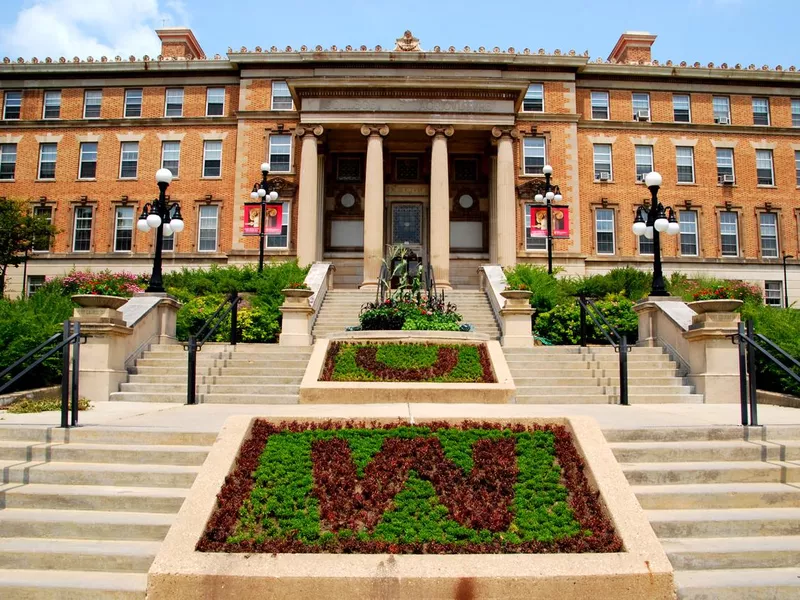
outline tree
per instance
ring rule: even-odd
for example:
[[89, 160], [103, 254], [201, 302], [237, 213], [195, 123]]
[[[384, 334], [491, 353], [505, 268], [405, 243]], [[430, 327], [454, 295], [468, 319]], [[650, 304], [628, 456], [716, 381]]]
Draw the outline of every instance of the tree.
[[32, 215], [22, 201], [0, 198], [0, 298], [4, 296], [6, 271], [9, 266], [17, 267], [27, 260], [27, 254], [33, 247], [36, 239], [49, 239], [57, 232], [56, 228], [49, 223], [47, 218], [43, 216]]

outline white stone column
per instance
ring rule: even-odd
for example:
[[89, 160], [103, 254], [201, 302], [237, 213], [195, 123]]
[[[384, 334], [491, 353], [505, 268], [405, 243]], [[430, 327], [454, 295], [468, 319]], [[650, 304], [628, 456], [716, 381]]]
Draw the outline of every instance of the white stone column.
[[297, 236], [297, 258], [300, 266], [306, 266], [314, 262], [317, 257], [319, 240], [318, 223], [319, 201], [317, 138], [322, 135], [324, 128], [320, 125], [302, 125], [297, 127], [295, 133], [302, 141], [299, 177], [299, 202]]
[[449, 278], [450, 254], [450, 197], [449, 188], [447, 139], [453, 135], [454, 131], [453, 126], [437, 126], [427, 125], [426, 134], [432, 137], [430, 199], [430, 239], [429, 243], [430, 261], [434, 271], [437, 288], [451, 289]]
[[497, 213], [495, 230], [496, 234], [497, 262], [501, 267], [512, 266], [516, 263], [517, 237], [514, 160], [513, 153], [513, 140], [519, 136], [515, 129], [494, 127], [491, 134], [497, 139], [496, 200]]
[[493, 156], [490, 160], [490, 175], [489, 198], [489, 260], [490, 264], [498, 264], [497, 251], [497, 187], [496, 183], [497, 177], [497, 157]]
[[383, 163], [383, 139], [389, 132], [389, 127], [385, 125], [362, 125], [361, 134], [367, 137], [367, 146], [364, 211], [364, 246], [363, 279], [360, 288], [376, 288], [384, 254], [384, 186]]

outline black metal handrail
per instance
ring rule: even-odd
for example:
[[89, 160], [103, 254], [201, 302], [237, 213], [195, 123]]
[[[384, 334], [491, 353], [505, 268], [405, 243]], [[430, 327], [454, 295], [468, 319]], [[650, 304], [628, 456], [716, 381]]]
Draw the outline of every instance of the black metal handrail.
[[580, 309], [580, 346], [587, 347], [587, 326], [586, 317], [589, 316], [596, 327], [609, 342], [619, 356], [619, 368], [620, 384], [619, 388], [620, 404], [625, 406], [629, 405], [628, 374], [627, 365], [628, 361], [627, 354], [631, 351], [625, 334], [620, 334], [608, 321], [596, 305], [593, 300], [580, 295], [577, 299]]
[[[8, 367], [0, 373], [0, 379], [8, 375], [50, 345], [55, 345], [21, 371], [4, 383], [0, 384], [0, 395], [15, 383], [60, 350], [62, 351], [61, 414], [61, 428], [67, 428], [78, 425], [79, 391], [80, 352], [81, 335], [79, 322], [72, 323], [68, 320], [63, 323], [62, 332], [54, 335]], [[71, 354], [72, 370], [70, 378], [70, 345], [72, 350]], [[72, 401], [70, 418], [70, 395]]]
[[800, 384], [800, 376], [766, 349], [760, 342], [781, 355], [783, 359], [790, 363], [796, 368], [800, 369], [800, 363], [776, 344], [763, 335], [755, 333], [753, 320], [749, 320], [745, 323], [739, 323], [737, 333], [731, 336], [732, 342], [738, 344], [739, 358], [741, 421], [742, 426], [758, 426], [757, 388], [756, 365], [756, 352], [760, 352], [765, 357]]
[[214, 313], [203, 325], [197, 334], [190, 336], [185, 347], [188, 351], [187, 404], [196, 405], [196, 356], [208, 339], [216, 333], [229, 314], [231, 319], [230, 344], [235, 346], [237, 342], [237, 335], [238, 306], [242, 299], [235, 290], [219, 306]]

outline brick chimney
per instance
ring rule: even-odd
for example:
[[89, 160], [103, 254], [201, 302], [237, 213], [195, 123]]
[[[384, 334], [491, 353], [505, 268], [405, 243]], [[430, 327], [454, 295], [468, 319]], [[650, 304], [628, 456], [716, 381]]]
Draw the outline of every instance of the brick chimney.
[[608, 58], [611, 62], [624, 64], [629, 63], [635, 64], [641, 62], [646, 64], [651, 62], [651, 47], [657, 36], [647, 32], [629, 31], [622, 34]]
[[190, 29], [181, 27], [171, 27], [155, 30], [162, 43], [161, 56], [168, 58], [199, 59], [205, 59], [205, 54], [199, 44], [193, 33]]

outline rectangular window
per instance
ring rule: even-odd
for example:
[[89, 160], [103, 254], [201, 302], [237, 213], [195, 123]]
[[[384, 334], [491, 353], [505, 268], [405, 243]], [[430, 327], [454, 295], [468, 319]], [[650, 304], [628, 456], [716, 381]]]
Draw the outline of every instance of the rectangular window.
[[293, 102], [287, 83], [284, 81], [272, 81], [272, 110], [292, 110], [293, 106]]
[[640, 235], [642, 236], [638, 236], [639, 250], [639, 255], [652, 255], [654, 252], [654, 240], [647, 239], [644, 235]]
[[609, 120], [609, 96], [607, 92], [594, 91], [596, 92], [591, 92], [591, 107], [592, 119], [599, 120]]
[[133, 225], [134, 215], [134, 208], [126, 206], [116, 207], [115, 215], [114, 252], [128, 252], [132, 250]]
[[[50, 236], [36, 237], [33, 242], [33, 252], [49, 252], [51, 243], [51, 239]], [[48, 224], [52, 224], [52, 207], [48, 206], [37, 206], [33, 208], [33, 216], [44, 218]]]
[[40, 149], [38, 175], [38, 179], [55, 179], [57, 152], [57, 143], [40, 143]]
[[730, 124], [731, 120], [730, 109], [730, 99], [726, 96], [714, 96], [712, 100], [714, 122], [718, 124]]
[[792, 127], [800, 127], [800, 98], [792, 98], [791, 101], [791, 107]]
[[180, 157], [181, 143], [178, 141], [166, 141], [162, 143], [162, 158], [161, 167], [170, 170], [174, 178], [179, 177]]
[[51, 90], [44, 93], [44, 102], [43, 119], [60, 119], [61, 97], [61, 90]]
[[[178, 233], [173, 233], [170, 236], [164, 235], [162, 239], [162, 251], [166, 252], [170, 252], [174, 251], [175, 247], [175, 240]], [[174, 217], [177, 207], [170, 208], [170, 215]]]
[[524, 227], [526, 243], [526, 250], [546, 250], [547, 246], [547, 239], [543, 236], [532, 236], [531, 219], [531, 211], [534, 205], [529, 204], [525, 204], [525, 216]]
[[206, 116], [224, 116], [225, 88], [207, 88]]
[[217, 248], [218, 214], [218, 206], [208, 205], [206, 206], [201, 206], [199, 211], [198, 250], [202, 252], [215, 252]]
[[362, 180], [361, 167], [361, 157], [345, 156], [338, 156], [336, 159], [336, 180], [340, 182], [359, 182]]
[[716, 153], [717, 171], [719, 183], [732, 183], [735, 181], [734, 168], [734, 152], [732, 148], [717, 148]]
[[453, 165], [454, 181], [459, 182], [478, 182], [478, 161], [473, 158], [453, 158]]
[[125, 179], [129, 179], [136, 178], [138, 174], [139, 142], [123, 142], [121, 145], [121, 155], [120, 178]]
[[92, 207], [78, 206], [75, 209], [73, 244], [73, 252], [87, 252], [91, 250], [92, 224], [93, 211]]
[[608, 209], [598, 208], [595, 213], [596, 221], [596, 249], [597, 254], [603, 254], [612, 255], [615, 253], [614, 232], [614, 209]]
[[595, 181], [601, 180], [604, 181], [610, 181], [612, 178], [612, 146], [609, 144], [593, 144], [594, 154], [594, 177]]
[[769, 102], [768, 98], [756, 98], [752, 98], [753, 120], [754, 125], [762, 125], [767, 126], [770, 124], [769, 109]]
[[13, 180], [15, 177], [15, 172], [17, 152], [17, 144], [0, 144], [0, 180]]
[[134, 118], [141, 117], [142, 113], [142, 89], [129, 89], [125, 91], [124, 118]]
[[286, 173], [291, 171], [291, 159], [292, 135], [274, 135], [270, 136], [269, 145], [269, 160], [271, 167], [271, 172], [276, 173]]
[[759, 185], [766, 185], [770, 186], [774, 185], [773, 156], [772, 150], [756, 150], [757, 183]]
[[222, 144], [222, 140], [206, 140], [204, 143], [203, 177], [221, 177], [221, 172]]
[[97, 142], [84, 142], [80, 144], [80, 150], [79, 179], [92, 179], [96, 178], [97, 164]]
[[691, 122], [690, 95], [677, 94], [673, 96], [673, 114], [675, 122]]
[[543, 84], [537, 83], [535, 84], [530, 84], [524, 97], [523, 104], [523, 112], [544, 112], [544, 97]]
[[784, 306], [783, 282], [779, 280], [773, 281], [765, 281], [764, 290], [765, 294], [764, 295], [765, 304], [769, 306], [782, 307]]
[[795, 155], [796, 177], [796, 185], [800, 186], [800, 151], [795, 151]]
[[101, 114], [102, 96], [102, 90], [86, 90], [84, 96], [84, 118], [89, 119], [100, 118]]
[[726, 211], [720, 213], [721, 252], [723, 256], [739, 256], [738, 237], [738, 213]]
[[290, 214], [290, 206], [288, 202], [284, 202], [282, 205], [281, 230], [281, 234], [268, 234], [266, 237], [266, 246], [270, 248], [288, 248], [288, 242], [289, 222]]
[[421, 177], [420, 164], [419, 157], [396, 157], [394, 175], [396, 181], [419, 181]]
[[22, 91], [6, 91], [4, 97], [4, 114], [3, 118], [6, 120], [16, 120], [20, 119], [21, 113]]
[[524, 165], [524, 174], [528, 175], [535, 174], [542, 174], [546, 159], [545, 139], [540, 137], [525, 137], [523, 143]]
[[183, 115], [184, 93], [184, 88], [166, 88], [165, 103], [165, 117], [180, 117]]
[[648, 93], [632, 93], [633, 120], [650, 120], [650, 97]]
[[648, 145], [635, 145], [635, 157], [636, 179], [637, 182], [643, 182], [646, 175], [654, 170], [653, 159], [653, 147]]
[[677, 179], [678, 183], [694, 183], [694, 158], [693, 147], [689, 146], [687, 147], [676, 147]]
[[684, 210], [679, 212], [680, 236], [680, 251], [682, 256], [698, 256], [698, 239], [697, 212], [692, 210]]
[[760, 227], [761, 252], [763, 258], [778, 258], [777, 213], [762, 213], [759, 215]]
[[27, 296], [29, 297], [35, 293], [39, 288], [43, 287], [46, 281], [46, 277], [43, 275], [29, 275], [27, 278]]

